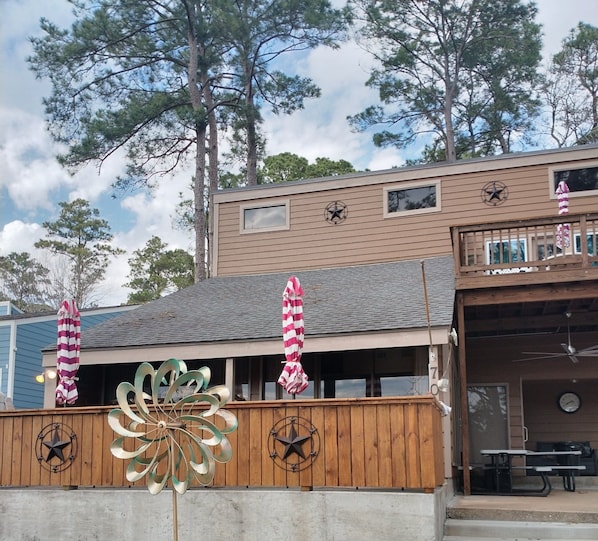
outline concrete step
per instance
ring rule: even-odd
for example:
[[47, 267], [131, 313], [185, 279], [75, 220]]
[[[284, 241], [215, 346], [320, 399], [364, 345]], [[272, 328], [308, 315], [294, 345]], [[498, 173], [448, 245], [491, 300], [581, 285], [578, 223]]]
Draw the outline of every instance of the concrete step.
[[[475, 540], [484, 541], [543, 541], [542, 539], [536, 538], [519, 537], [515, 538], [509, 537], [510, 538], [502, 537], [491, 537], [477, 538], [457, 536], [444, 536], [442, 541], [471, 541]], [[568, 539], [550, 539], [550, 541], [571, 541]]]
[[541, 522], [497, 520], [454, 519], [448, 518], [445, 523], [445, 529], [443, 541], [471, 540], [488, 541], [526, 541], [530, 540], [555, 541], [573, 540], [582, 541], [596, 541], [598, 537], [598, 524], [561, 522]]

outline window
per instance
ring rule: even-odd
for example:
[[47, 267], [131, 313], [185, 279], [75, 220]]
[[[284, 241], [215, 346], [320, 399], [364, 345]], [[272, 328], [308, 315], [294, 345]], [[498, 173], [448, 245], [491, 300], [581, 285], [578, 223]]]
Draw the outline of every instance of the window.
[[433, 212], [440, 211], [440, 181], [424, 183], [415, 183], [403, 184], [399, 186], [392, 186], [384, 188], [384, 216], [389, 217], [416, 213]]
[[[596, 233], [588, 233], [587, 236], [587, 245], [588, 255], [593, 256], [598, 255], [596, 251], [596, 242], [598, 234]], [[579, 233], [574, 235], [575, 245], [575, 254], [582, 254], [581, 240], [581, 236]]]
[[289, 211], [288, 213], [289, 202], [267, 205], [257, 206], [242, 206], [240, 210], [241, 214], [240, 219], [242, 233], [284, 230], [289, 228]]
[[[503, 241], [486, 241], [486, 258], [487, 264], [492, 265], [515, 264], [524, 262], [528, 259], [527, 252], [527, 243], [525, 239], [512, 239]], [[532, 270], [531, 267], [516, 266], [509, 268], [494, 269], [487, 271], [490, 274], [503, 274], [523, 272], [528, 272]]]
[[551, 169], [551, 193], [552, 197], [556, 197], [555, 192], [560, 181], [565, 181], [569, 188], [569, 196], [591, 195], [598, 193], [598, 162], [594, 162], [584, 166], [576, 167], [572, 167], [565, 169]]
[[[308, 388], [299, 396], [303, 399], [375, 397], [384, 396], [403, 396], [427, 394], [429, 391], [427, 347], [406, 347], [402, 348], [340, 352], [323, 354], [304, 354], [301, 361], [309, 379]], [[265, 357], [235, 360], [235, 400], [274, 400], [291, 398], [277, 382], [283, 366], [283, 358], [279, 355]]]
[[500, 241], [488, 241], [486, 244], [487, 264], [493, 264], [519, 263], [527, 260], [527, 251], [526, 246], [527, 244], [525, 239], [510, 239], [512, 240]]

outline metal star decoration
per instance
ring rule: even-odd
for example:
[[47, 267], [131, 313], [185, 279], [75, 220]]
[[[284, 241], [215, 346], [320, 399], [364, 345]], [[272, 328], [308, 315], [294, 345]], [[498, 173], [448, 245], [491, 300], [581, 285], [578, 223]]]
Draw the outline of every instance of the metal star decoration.
[[508, 195], [508, 190], [507, 186], [503, 183], [498, 181], [490, 181], [482, 188], [481, 195], [483, 202], [491, 206], [496, 206], [502, 204], [507, 199]]
[[326, 221], [327, 221], [336, 225], [336, 224], [340, 223], [346, 219], [348, 215], [348, 209], [346, 204], [341, 201], [335, 201], [329, 204], [328, 204], [325, 210], [325, 217]]
[[59, 459], [60, 463], [64, 463], [65, 459], [63, 451], [66, 447], [70, 445], [70, 441], [64, 440], [60, 440], [59, 431], [57, 426], [54, 430], [52, 440], [41, 442], [49, 451], [47, 456], [45, 460], [49, 463], [54, 456]]
[[36, 451], [36, 457], [39, 463], [47, 468], [53, 473], [57, 473], [63, 471], [71, 465], [76, 455], [76, 437], [71, 428], [61, 423], [52, 423], [44, 427], [37, 436]]
[[285, 450], [282, 456], [283, 460], [288, 458], [293, 453], [298, 455], [305, 460], [305, 455], [302, 448], [303, 444], [311, 438], [311, 435], [299, 436], [297, 434], [294, 423], [293, 422], [288, 436], [282, 436], [276, 435], [275, 439], [285, 445]]
[[290, 472], [299, 472], [311, 466], [319, 453], [320, 441], [318, 431], [307, 419], [295, 416], [290, 416], [281, 419], [271, 428], [268, 441], [269, 455], [277, 466]]

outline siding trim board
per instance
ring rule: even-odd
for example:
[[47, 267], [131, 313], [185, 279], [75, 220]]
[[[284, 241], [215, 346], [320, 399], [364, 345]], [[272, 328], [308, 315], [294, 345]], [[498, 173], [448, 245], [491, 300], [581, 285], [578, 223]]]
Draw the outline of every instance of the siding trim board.
[[8, 371], [7, 392], [7, 396], [12, 399], [14, 398], [14, 385], [16, 358], [16, 325], [14, 321], [10, 326], [9, 348], [8, 353]]

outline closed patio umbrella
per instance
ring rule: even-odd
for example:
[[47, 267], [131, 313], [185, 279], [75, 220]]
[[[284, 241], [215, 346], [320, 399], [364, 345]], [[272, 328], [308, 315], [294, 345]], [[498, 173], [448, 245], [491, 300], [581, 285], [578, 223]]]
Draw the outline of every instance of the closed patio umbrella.
[[304, 342], [303, 295], [303, 290], [297, 277], [291, 275], [283, 292], [282, 315], [282, 324], [285, 360], [285, 365], [277, 382], [290, 394], [296, 395], [304, 391], [308, 385], [308, 377], [305, 373], [300, 361]]
[[[569, 188], [565, 181], [560, 181], [557, 187], [556, 192], [558, 203], [558, 209], [559, 215], [568, 215], [569, 192]], [[557, 225], [556, 244], [557, 247], [562, 249], [570, 246], [570, 225], [567, 223]]]
[[78, 393], [75, 381], [80, 361], [80, 315], [75, 300], [69, 301], [65, 300], [60, 307], [58, 313], [57, 363], [58, 384], [56, 391], [56, 403], [59, 405], [71, 405], [75, 403], [78, 397]]

